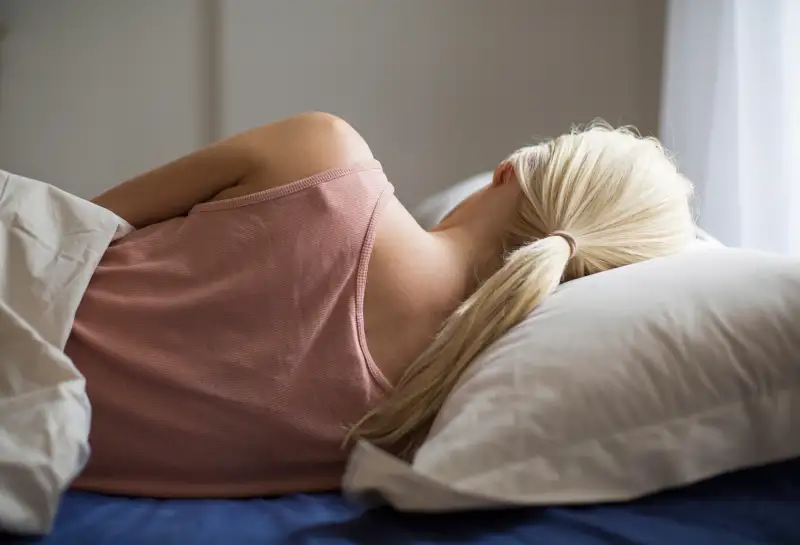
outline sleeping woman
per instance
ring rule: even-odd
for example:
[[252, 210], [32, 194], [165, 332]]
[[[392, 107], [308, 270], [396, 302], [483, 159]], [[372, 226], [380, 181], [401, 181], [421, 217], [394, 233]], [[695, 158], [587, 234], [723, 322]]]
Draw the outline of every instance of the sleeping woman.
[[683, 250], [694, 239], [690, 183], [679, 174], [657, 141], [597, 124], [515, 152], [497, 166], [491, 185], [472, 195], [431, 231], [423, 230], [393, 195], [393, 188], [366, 142], [347, 122], [328, 114], [312, 113], [292, 117], [224, 140], [119, 185], [93, 200], [138, 228], [108, 247], [80, 304], [66, 351], [86, 378], [92, 408], [91, 459], [74, 488], [117, 494], [165, 497], [239, 497], [334, 489], [339, 486], [350, 444], [360, 438], [405, 458], [412, 457], [449, 392], [473, 359], [533, 309], [563, 281]]

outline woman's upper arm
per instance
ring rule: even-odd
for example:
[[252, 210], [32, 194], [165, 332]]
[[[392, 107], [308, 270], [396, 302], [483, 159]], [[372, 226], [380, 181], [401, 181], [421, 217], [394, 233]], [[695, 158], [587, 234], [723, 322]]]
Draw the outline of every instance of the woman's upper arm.
[[247, 145], [251, 147], [251, 153], [259, 167], [241, 182], [258, 189], [265, 189], [277, 187], [305, 178], [330, 169], [349, 165], [356, 162], [374, 159], [371, 150], [359, 133], [347, 122], [331, 114], [314, 112], [294, 116], [278, 122], [255, 129], [246, 134]]
[[224, 191], [239, 187], [238, 192], [252, 192], [280, 186], [315, 174], [319, 172], [372, 158], [371, 152], [365, 141], [348, 123], [333, 115], [317, 112], [298, 115], [235, 135], [127, 181], [105, 192], [92, 201], [118, 214], [137, 228], [187, 214], [192, 207], [212, 199]]

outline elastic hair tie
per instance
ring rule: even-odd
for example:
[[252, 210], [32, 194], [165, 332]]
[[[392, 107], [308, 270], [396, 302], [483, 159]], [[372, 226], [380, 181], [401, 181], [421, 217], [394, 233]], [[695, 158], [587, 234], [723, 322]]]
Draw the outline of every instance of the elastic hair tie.
[[569, 246], [570, 252], [569, 259], [572, 259], [576, 253], [578, 248], [577, 242], [574, 236], [564, 231], [557, 230], [552, 232], [549, 236], [555, 236], [563, 238]]

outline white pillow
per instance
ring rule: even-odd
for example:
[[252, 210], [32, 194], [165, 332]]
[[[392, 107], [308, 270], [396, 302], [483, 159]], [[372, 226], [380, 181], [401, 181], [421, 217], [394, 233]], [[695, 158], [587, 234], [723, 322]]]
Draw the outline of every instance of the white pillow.
[[345, 489], [357, 495], [376, 490], [398, 508], [410, 510], [447, 510], [510, 505], [567, 504], [626, 500], [742, 468], [800, 456], [800, 260], [736, 249], [715, 248], [644, 262], [565, 283], [525, 320], [477, 358], [441, 410], [429, 436], [409, 466], [362, 442], [356, 449], [345, 482]]

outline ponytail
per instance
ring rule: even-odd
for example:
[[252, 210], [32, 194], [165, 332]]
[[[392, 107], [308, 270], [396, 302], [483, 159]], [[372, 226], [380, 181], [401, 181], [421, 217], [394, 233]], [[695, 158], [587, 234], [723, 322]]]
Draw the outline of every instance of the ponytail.
[[409, 459], [424, 439], [445, 400], [474, 358], [516, 325], [560, 284], [567, 264], [575, 251], [574, 239], [564, 233], [555, 233], [514, 250], [507, 258], [503, 266], [484, 283], [447, 319], [435, 340], [415, 362], [407, 368], [389, 399], [368, 414], [350, 430], [347, 441], [357, 437]]

